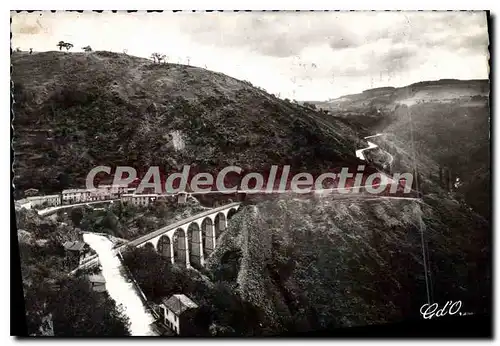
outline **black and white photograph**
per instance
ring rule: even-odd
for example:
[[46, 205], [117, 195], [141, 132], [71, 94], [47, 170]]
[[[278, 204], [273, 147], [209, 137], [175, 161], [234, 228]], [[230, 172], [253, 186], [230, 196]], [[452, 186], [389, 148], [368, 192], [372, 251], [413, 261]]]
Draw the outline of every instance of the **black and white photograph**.
[[16, 11], [10, 11], [11, 173], [11, 312], [18, 336], [88, 337], [280, 337], [447, 336], [492, 337], [493, 289], [490, 61], [492, 52], [490, 11]]

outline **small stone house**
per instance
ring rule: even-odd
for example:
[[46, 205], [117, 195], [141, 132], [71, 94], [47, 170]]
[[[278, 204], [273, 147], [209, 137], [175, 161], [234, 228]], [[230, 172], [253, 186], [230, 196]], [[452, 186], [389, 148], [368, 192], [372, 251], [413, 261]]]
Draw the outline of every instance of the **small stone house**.
[[168, 298], [163, 298], [160, 305], [163, 310], [163, 314], [164, 324], [170, 328], [178, 335], [186, 335], [186, 331], [190, 329], [194, 313], [199, 306], [184, 294], [176, 294]]
[[127, 193], [128, 185], [121, 184], [119, 185], [99, 185], [99, 190], [103, 191], [109, 198], [114, 199], [118, 198], [123, 194]]
[[36, 196], [38, 194], [39, 190], [34, 188], [30, 188], [24, 191], [24, 195], [28, 197], [29, 196]]
[[125, 194], [121, 195], [121, 201], [124, 202], [131, 203], [135, 205], [140, 205], [144, 206], [148, 205], [156, 200], [158, 196], [157, 194]]
[[71, 269], [79, 266], [85, 257], [85, 253], [89, 252], [90, 247], [85, 242], [79, 241], [66, 241], [63, 245], [66, 255], [66, 266]]
[[92, 191], [91, 190], [81, 189], [66, 189], [62, 191], [62, 200], [63, 204], [70, 204], [86, 202], [91, 200], [90, 196]]
[[185, 204], [187, 202], [188, 194], [184, 192], [180, 192], [178, 195], [178, 204]]
[[47, 206], [45, 207], [50, 207], [59, 206], [61, 203], [61, 196], [57, 194], [53, 195], [51, 195], [37, 196], [27, 197], [26, 200], [30, 202], [32, 208], [34, 206], [42, 207]]

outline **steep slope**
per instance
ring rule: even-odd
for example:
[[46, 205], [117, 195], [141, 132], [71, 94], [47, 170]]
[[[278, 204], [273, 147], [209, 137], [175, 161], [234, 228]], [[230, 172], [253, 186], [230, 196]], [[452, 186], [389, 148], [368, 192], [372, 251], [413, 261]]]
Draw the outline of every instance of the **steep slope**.
[[462, 81], [458, 80], [441, 80], [433, 82], [423, 82], [400, 88], [383, 88], [368, 90], [360, 94], [347, 96], [326, 102], [316, 103], [320, 107], [329, 110], [333, 118], [341, 119], [359, 130], [360, 136], [365, 136], [381, 133], [386, 135], [372, 139], [380, 147], [394, 156], [393, 169], [397, 171], [413, 171], [414, 161], [421, 176], [421, 182], [434, 191], [439, 188], [459, 194], [473, 207], [485, 217], [489, 217], [490, 179], [490, 135], [489, 84], [487, 80]]
[[[67, 257], [62, 244], [66, 241], [81, 240], [81, 234], [69, 225], [40, 217], [34, 210], [21, 209], [16, 212], [17, 237], [19, 246], [24, 302], [28, 335], [33, 336], [41, 335], [64, 336], [122, 336], [129, 335], [127, 328], [128, 320], [107, 293], [97, 293], [91, 289], [88, 279], [83, 274], [72, 277], [68, 276]], [[52, 322], [52, 327], [48, 327], [48, 323]]]
[[482, 313], [489, 309], [490, 299], [489, 233], [488, 222], [455, 201], [430, 195], [422, 201], [390, 199], [364, 200], [336, 200], [327, 198], [314, 200], [284, 199], [246, 206], [233, 217], [228, 231], [221, 236], [221, 244], [210, 259], [208, 265], [214, 276], [233, 285], [243, 298], [263, 309], [272, 321], [274, 328], [283, 332], [301, 332], [319, 329], [394, 322], [410, 318], [419, 318], [420, 307], [427, 302], [420, 232], [422, 226], [429, 253], [431, 300], [441, 305], [450, 300], [462, 300], [463, 311]]
[[319, 113], [279, 99], [246, 82], [196, 67], [171, 64], [154, 64], [148, 60], [121, 54], [107, 52], [81, 53], [47, 52], [30, 55], [16, 53], [12, 57], [14, 92], [14, 137], [16, 186], [21, 190], [31, 187], [41, 188], [43, 192], [58, 191], [65, 187], [82, 185], [89, 170], [98, 165], [130, 165], [143, 170], [154, 164], [173, 172], [186, 163], [205, 171], [219, 170], [228, 165], [238, 165], [245, 169], [264, 170], [272, 164], [290, 164], [296, 169], [320, 170], [354, 162], [355, 139], [353, 131], [340, 121], [333, 121], [334, 126], [324, 127], [318, 121]]

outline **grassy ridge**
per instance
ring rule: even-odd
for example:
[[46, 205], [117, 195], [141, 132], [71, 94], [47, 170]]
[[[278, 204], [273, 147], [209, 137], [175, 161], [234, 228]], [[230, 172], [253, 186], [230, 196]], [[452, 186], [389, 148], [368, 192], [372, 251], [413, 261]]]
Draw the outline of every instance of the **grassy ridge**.
[[[426, 302], [426, 294], [420, 235], [420, 220], [422, 220], [429, 251], [432, 282], [433, 301], [461, 300], [470, 311], [481, 312], [489, 307], [488, 223], [457, 202], [429, 196], [421, 203], [409, 200], [348, 201], [287, 199], [247, 206], [234, 216], [228, 233], [222, 236], [221, 245], [209, 261], [209, 268], [216, 273], [225, 270], [226, 279], [242, 297], [265, 311], [268, 317], [283, 331], [298, 332], [328, 328], [393, 322], [408, 318], [418, 317], [420, 306]], [[228, 254], [241, 254], [231, 261], [227, 261]]]
[[356, 138], [351, 128], [339, 121], [326, 128], [317, 118], [327, 116], [307, 108], [281, 100], [246, 82], [200, 68], [173, 64], [154, 64], [145, 59], [109, 52], [80, 53], [47, 52], [30, 55], [16, 54], [12, 56], [14, 92], [14, 117], [15, 183], [19, 190], [35, 187], [47, 192], [58, 191], [69, 186], [82, 185], [89, 170], [98, 165], [131, 165], [143, 172], [152, 165], [158, 165], [170, 173], [189, 163], [194, 170], [215, 172], [229, 165], [238, 165], [247, 170], [266, 170], [273, 164], [281, 165], [290, 164], [298, 170], [318, 171], [358, 161], [353, 157]]
[[[421, 177], [421, 182], [434, 192], [448, 190], [447, 184], [442, 182], [439, 172], [450, 177], [453, 183], [459, 178], [460, 184], [452, 191], [485, 217], [489, 218], [490, 210], [490, 129], [489, 82], [485, 80], [442, 80], [438, 81], [416, 83], [403, 88], [382, 88], [366, 91], [360, 94], [346, 96], [326, 102], [317, 102], [317, 106], [329, 110], [333, 118], [342, 120], [359, 131], [359, 137], [381, 133], [387, 135], [371, 139], [384, 150], [395, 156], [393, 170], [397, 171], [412, 172], [415, 162]], [[378, 153], [374, 152], [375, 160]]]

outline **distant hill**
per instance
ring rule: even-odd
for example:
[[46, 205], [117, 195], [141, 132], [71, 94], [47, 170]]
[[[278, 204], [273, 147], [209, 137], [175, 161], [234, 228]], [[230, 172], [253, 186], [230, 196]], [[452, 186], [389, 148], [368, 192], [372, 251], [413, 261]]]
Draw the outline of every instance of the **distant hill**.
[[366, 107], [394, 109], [397, 105], [410, 105], [419, 103], [436, 101], [443, 102], [459, 99], [463, 99], [482, 96], [487, 97], [489, 93], [489, 84], [487, 80], [465, 80], [443, 79], [436, 81], [428, 81], [415, 83], [407, 86], [398, 88], [392, 87], [385, 87], [370, 89], [366, 90], [359, 94], [346, 95], [332, 100], [321, 102], [313, 102], [319, 107], [333, 111], [345, 111], [364, 110]]
[[446, 79], [445, 80], [421, 82], [400, 88], [378, 88], [324, 102], [314, 102], [315, 106], [328, 111], [333, 119], [340, 119], [359, 131], [359, 137], [382, 133], [386, 134], [373, 140], [382, 148], [396, 157], [393, 169], [401, 171], [413, 170], [414, 154], [422, 182], [441, 185], [441, 174], [448, 175], [447, 171], [451, 171], [449, 177], [455, 183], [458, 178], [459, 186], [453, 191], [460, 194], [473, 206], [485, 216], [489, 216], [490, 178], [490, 133], [489, 84], [488, 80], [473, 80], [469, 81]]

